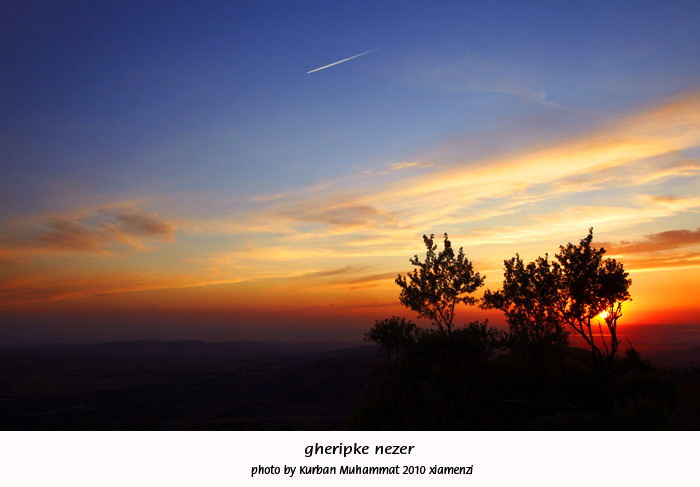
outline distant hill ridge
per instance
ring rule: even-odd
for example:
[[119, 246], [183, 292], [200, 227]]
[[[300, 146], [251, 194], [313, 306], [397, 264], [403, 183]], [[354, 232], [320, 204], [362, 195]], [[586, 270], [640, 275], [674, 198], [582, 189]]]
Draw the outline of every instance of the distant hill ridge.
[[693, 366], [700, 366], [700, 346], [683, 350], [668, 350], [656, 352], [650, 357], [654, 365], [668, 367], [683, 368]]
[[[332, 353], [336, 355], [359, 354], [370, 354], [378, 352], [376, 345], [369, 345], [356, 342], [331, 341], [315, 342], [289, 342], [273, 340], [265, 340], [261, 341], [249, 340], [226, 342], [207, 342], [199, 340], [173, 340], [169, 341], [151, 340], [105, 342], [96, 344], [53, 344], [34, 347], [0, 347], [0, 353], [4, 352], [53, 353], [74, 353], [90, 355], [119, 354], [174, 356], [256, 355], [291, 355]], [[687, 349], [657, 351], [650, 354], [643, 353], [642, 358], [651, 359], [653, 364], [666, 367], [684, 368], [691, 366], [700, 366], [700, 346]], [[585, 349], [575, 350], [579, 347], [570, 347], [582, 356], [591, 352]]]
[[214, 354], [221, 353], [252, 354], [296, 354], [326, 352], [362, 347], [361, 343], [335, 341], [315, 342], [288, 342], [271, 340], [265, 341], [206, 342], [199, 340], [185, 340], [163, 341], [137, 340], [139, 341], [126, 341], [106, 342], [95, 344], [78, 344], [46, 345], [34, 348], [44, 350], [74, 350], [128, 353], [153, 353], [185, 355]]

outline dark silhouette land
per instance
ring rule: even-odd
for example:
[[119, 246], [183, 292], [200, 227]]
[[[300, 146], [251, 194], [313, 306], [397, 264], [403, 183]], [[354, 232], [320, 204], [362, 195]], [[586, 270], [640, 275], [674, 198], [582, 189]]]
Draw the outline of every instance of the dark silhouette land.
[[[259, 342], [207, 343], [195, 341], [180, 342], [120, 342], [95, 345], [53, 346], [26, 348], [0, 348], [0, 430], [318, 430], [381, 427], [357, 422], [358, 411], [351, 417], [354, 407], [361, 412], [367, 400], [367, 393], [375, 391], [384, 374], [384, 361], [375, 345]], [[692, 349], [649, 352], [653, 364], [668, 367], [667, 373], [679, 384], [678, 407], [673, 411], [667, 429], [700, 429], [700, 346]], [[590, 358], [590, 351], [577, 349], [572, 352], [584, 365]]]
[[346, 343], [305, 343], [259, 342], [207, 343], [197, 341], [171, 342], [119, 342], [94, 345], [57, 346], [0, 349], [0, 429], [19, 430], [284, 430], [344, 429], [353, 406], [364, 390], [372, 369], [379, 361], [375, 346], [352, 346]]

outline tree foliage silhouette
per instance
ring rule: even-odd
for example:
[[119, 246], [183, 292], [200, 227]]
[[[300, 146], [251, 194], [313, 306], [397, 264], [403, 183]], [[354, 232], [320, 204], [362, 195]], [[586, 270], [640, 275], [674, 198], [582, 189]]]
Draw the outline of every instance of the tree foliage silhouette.
[[517, 253], [514, 258], [504, 261], [504, 275], [503, 288], [494, 292], [486, 290], [480, 306], [484, 309], [499, 309], [503, 311], [509, 326], [511, 347], [539, 352], [553, 345], [568, 345], [568, 334], [562, 325], [557, 309], [559, 299], [556, 276], [553, 271], [553, 267], [546, 256], [526, 265]]
[[456, 256], [446, 232], [444, 238], [444, 249], [436, 254], [437, 246], [434, 242], [434, 235], [422, 236], [427, 250], [425, 262], [421, 262], [417, 255], [409, 261], [418, 268], [404, 276], [399, 275], [395, 281], [401, 288], [400, 301], [406, 307], [418, 313], [420, 317], [430, 319], [435, 326], [442, 332], [451, 335], [455, 312], [455, 306], [460, 303], [471, 305], [476, 304], [477, 299], [468, 295], [483, 285], [484, 279], [478, 272], [474, 272], [472, 263], [466, 258], [461, 247]]
[[[556, 254], [557, 263], [552, 267], [558, 291], [557, 309], [560, 319], [585, 340], [591, 349], [594, 361], [600, 369], [608, 371], [614, 359], [620, 343], [617, 334], [617, 321], [622, 315], [622, 303], [631, 300], [629, 289], [631, 282], [622, 264], [613, 259], [604, 259], [605, 249], [592, 247], [593, 228], [589, 228], [588, 236], [581, 240], [579, 245], [568, 244], [560, 247], [560, 252]], [[605, 311], [604, 321], [610, 336], [609, 347], [600, 324], [597, 331], [604, 351], [599, 347], [593, 324], [594, 319], [599, 316]]]
[[[482, 309], [494, 308], [503, 310], [510, 326], [511, 338], [527, 347], [534, 348], [557, 342], [565, 343], [565, 328], [569, 328], [584, 339], [590, 348], [596, 365], [601, 371], [607, 374], [618, 350], [620, 342], [617, 336], [617, 321], [622, 314], [622, 303], [631, 299], [629, 292], [631, 281], [622, 264], [613, 259], [604, 259], [605, 249], [592, 247], [593, 228], [589, 228], [589, 234], [576, 245], [570, 243], [561, 247], [554, 262], [550, 262], [547, 255], [525, 265], [518, 255], [504, 262], [504, 277], [503, 288], [494, 292], [487, 290], [481, 304]], [[594, 324], [596, 318], [604, 320], [610, 336], [606, 341], [601, 324], [595, 331]]]

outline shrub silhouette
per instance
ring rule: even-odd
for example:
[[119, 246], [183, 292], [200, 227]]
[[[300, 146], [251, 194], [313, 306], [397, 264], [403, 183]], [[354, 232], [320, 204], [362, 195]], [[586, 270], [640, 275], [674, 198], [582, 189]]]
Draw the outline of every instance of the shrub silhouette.
[[413, 323], [403, 318], [392, 317], [392, 318], [376, 322], [375, 326], [366, 333], [364, 339], [379, 344], [382, 355], [386, 358], [388, 369], [393, 370], [402, 354], [409, 350], [416, 342], [416, 336], [419, 331], [418, 327]]

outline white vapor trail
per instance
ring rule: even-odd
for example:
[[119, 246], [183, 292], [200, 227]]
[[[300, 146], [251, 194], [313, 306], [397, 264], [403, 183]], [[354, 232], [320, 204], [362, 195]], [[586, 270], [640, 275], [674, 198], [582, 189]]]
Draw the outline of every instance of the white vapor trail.
[[383, 48], [378, 48], [347, 58], [328, 65], [309, 71], [306, 73], [308, 74], [339, 64], [350, 60], [359, 57], [376, 51]]

